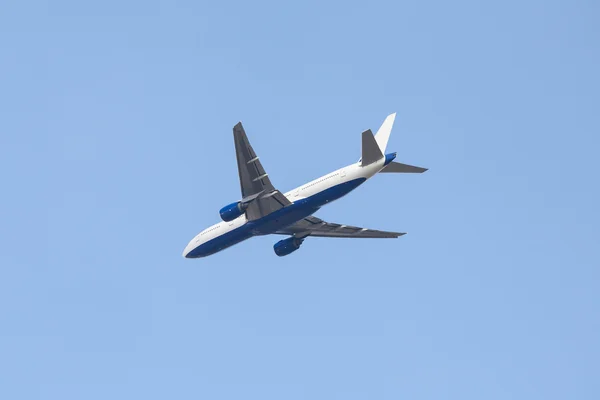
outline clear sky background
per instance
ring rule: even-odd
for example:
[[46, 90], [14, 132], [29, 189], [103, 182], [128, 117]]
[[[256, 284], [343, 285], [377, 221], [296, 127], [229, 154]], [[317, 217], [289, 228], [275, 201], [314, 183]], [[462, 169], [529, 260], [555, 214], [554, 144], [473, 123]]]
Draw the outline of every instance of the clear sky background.
[[[0, 146], [2, 187], [0, 244], [0, 398], [5, 399], [591, 399], [600, 399], [600, 293], [599, 206], [600, 4], [594, 1], [458, 1], [363, 2], [33, 1], [4, 2], [0, 8]], [[380, 175], [316, 215], [326, 220], [378, 229], [406, 231], [408, 235], [396, 240], [307, 239], [297, 253], [279, 259], [272, 251], [276, 236], [257, 237], [204, 260], [183, 260], [181, 252], [193, 235], [219, 220], [218, 208], [240, 198], [231, 127], [240, 119], [275, 186], [285, 191], [359, 159], [361, 130], [376, 129], [390, 112], [399, 112], [388, 149], [398, 152], [398, 161], [431, 168], [425, 175]]]

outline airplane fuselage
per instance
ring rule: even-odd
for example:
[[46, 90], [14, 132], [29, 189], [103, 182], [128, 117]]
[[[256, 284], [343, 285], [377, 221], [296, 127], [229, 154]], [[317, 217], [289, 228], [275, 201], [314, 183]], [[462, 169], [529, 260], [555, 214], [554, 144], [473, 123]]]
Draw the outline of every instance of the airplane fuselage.
[[360, 162], [344, 167], [283, 194], [292, 204], [282, 208], [263, 217], [255, 220], [248, 220], [245, 214], [229, 222], [222, 221], [202, 231], [191, 240], [183, 252], [183, 256], [187, 258], [199, 258], [213, 254], [254, 236], [271, 234], [313, 214], [322, 207], [346, 195], [376, 174], [395, 158], [395, 153], [389, 155], [378, 161], [366, 166], [361, 166]]

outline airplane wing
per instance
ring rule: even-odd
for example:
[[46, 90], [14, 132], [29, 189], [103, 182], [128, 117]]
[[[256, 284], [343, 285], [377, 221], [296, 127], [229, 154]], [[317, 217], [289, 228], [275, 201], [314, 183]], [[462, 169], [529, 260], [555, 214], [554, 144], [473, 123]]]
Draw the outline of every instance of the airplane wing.
[[301, 238], [308, 236], [321, 237], [357, 238], [396, 238], [406, 233], [391, 232], [367, 229], [351, 226], [332, 223], [328, 223], [316, 217], [309, 216], [279, 231], [275, 232], [277, 234], [294, 235]]
[[249, 203], [246, 213], [248, 220], [254, 220], [260, 218], [292, 203], [279, 191], [274, 188], [258, 157], [249, 142], [241, 122], [234, 126], [233, 130], [237, 161], [242, 197], [242, 202], [247, 202]]

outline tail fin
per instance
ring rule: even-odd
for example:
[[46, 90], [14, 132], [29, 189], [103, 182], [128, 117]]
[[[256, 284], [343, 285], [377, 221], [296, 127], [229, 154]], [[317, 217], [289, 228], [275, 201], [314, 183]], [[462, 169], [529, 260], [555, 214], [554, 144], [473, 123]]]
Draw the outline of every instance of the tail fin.
[[384, 155], [386, 150], [387, 145], [396, 116], [396, 112], [387, 116], [383, 123], [380, 127], [375, 136], [375, 139], [379, 148]]
[[383, 158], [383, 154], [379, 147], [377, 142], [370, 129], [362, 132], [362, 151], [361, 166], [366, 166], [371, 164]]
[[427, 168], [418, 167], [400, 163], [392, 161], [379, 172], [384, 173], [422, 173], [428, 170]]
[[[367, 165], [380, 159], [385, 153], [387, 145], [395, 119], [397, 113], [393, 113], [388, 115], [374, 137], [374, 141], [378, 148], [379, 152], [377, 153], [379, 157], [366, 164], [364, 163], [365, 157], [365, 132], [363, 132], [363, 165]], [[388, 173], [422, 173], [428, 170], [427, 168], [418, 167], [392, 161], [396, 157], [396, 153], [386, 154], [386, 157], [385, 167], [379, 172]], [[372, 135], [366, 135], [370, 137], [371, 141], [373, 139]], [[377, 152], [373, 151], [371, 152], [374, 154]]]

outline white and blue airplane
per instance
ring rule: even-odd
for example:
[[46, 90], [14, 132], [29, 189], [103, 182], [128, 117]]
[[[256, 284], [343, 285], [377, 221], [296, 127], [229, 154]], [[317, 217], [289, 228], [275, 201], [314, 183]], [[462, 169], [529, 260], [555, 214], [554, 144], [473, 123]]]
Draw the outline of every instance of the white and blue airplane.
[[405, 234], [367, 229], [346, 225], [326, 222], [312, 215], [322, 207], [344, 196], [378, 173], [422, 173], [428, 169], [395, 162], [396, 153], [385, 154], [387, 144], [395, 118], [395, 113], [387, 117], [375, 135], [369, 130], [362, 132], [362, 157], [358, 162], [337, 170], [283, 194], [273, 186], [259, 159], [250, 144], [241, 123], [234, 125], [233, 132], [241, 190], [241, 199], [222, 208], [220, 214], [222, 221], [204, 230], [194, 237], [184, 249], [183, 254], [184, 258], [198, 258], [211, 255], [254, 236], [272, 234], [286, 235], [291, 236], [274, 244], [274, 252], [279, 256], [284, 256], [296, 251], [307, 237], [376, 238], [396, 238]]

